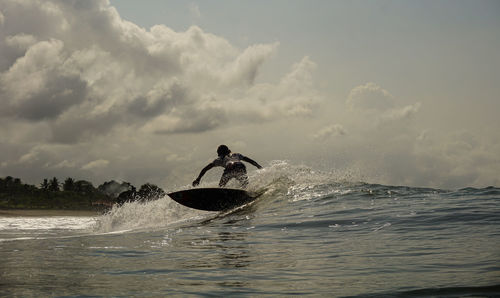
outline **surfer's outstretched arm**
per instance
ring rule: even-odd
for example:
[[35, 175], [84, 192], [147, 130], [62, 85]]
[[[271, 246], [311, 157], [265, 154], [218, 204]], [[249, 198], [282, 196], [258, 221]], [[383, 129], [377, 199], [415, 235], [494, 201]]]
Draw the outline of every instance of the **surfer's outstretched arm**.
[[207, 171], [214, 167], [213, 163], [211, 163], [202, 169], [198, 177], [193, 181], [192, 185], [195, 186], [199, 185], [201, 179]]
[[242, 160], [243, 160], [253, 165], [259, 169], [260, 169], [263, 167], [261, 166], [255, 161], [245, 156], [243, 156]]

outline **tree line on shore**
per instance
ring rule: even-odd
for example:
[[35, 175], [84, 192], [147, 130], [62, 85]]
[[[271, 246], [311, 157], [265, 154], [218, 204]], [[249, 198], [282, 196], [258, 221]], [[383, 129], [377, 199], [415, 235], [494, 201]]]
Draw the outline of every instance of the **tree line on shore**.
[[51, 179], [45, 179], [37, 186], [23, 183], [20, 178], [15, 178], [10, 175], [4, 178], [0, 178], [0, 209], [62, 209], [85, 210], [101, 210], [109, 208], [115, 204], [122, 204], [128, 201], [148, 201], [164, 197], [166, 193], [159, 187], [153, 184], [147, 183], [141, 186], [138, 191], [132, 184], [126, 182], [119, 183], [113, 180], [104, 183], [96, 188], [89, 181], [81, 180], [76, 180], [70, 177], [66, 178], [62, 183], [55, 177]]

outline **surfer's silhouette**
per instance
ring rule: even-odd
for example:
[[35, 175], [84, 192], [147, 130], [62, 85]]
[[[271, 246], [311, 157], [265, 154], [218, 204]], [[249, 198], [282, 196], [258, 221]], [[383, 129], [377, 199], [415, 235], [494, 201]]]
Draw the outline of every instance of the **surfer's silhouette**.
[[228, 183], [230, 179], [234, 178], [238, 180], [244, 189], [248, 184], [248, 178], [245, 165], [241, 162], [243, 161], [247, 162], [253, 165], [259, 169], [263, 168], [259, 164], [251, 159], [241, 154], [237, 153], [231, 153], [230, 149], [225, 145], [220, 145], [217, 150], [218, 158], [213, 161], [203, 168], [200, 173], [198, 177], [193, 181], [192, 185], [195, 186], [199, 185], [201, 179], [206, 172], [212, 168], [219, 166], [224, 167], [224, 171], [220, 180], [219, 185], [220, 187], [224, 187]]

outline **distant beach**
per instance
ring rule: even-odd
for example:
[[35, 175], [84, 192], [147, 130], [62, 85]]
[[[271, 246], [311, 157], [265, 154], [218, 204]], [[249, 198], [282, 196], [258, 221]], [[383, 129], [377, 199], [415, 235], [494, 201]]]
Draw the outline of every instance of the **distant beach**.
[[103, 213], [99, 211], [83, 210], [39, 210], [41, 209], [33, 210], [14, 209], [6, 210], [0, 210], [0, 216], [17, 217], [43, 217], [48, 216], [46, 217], [55, 216], [97, 216]]

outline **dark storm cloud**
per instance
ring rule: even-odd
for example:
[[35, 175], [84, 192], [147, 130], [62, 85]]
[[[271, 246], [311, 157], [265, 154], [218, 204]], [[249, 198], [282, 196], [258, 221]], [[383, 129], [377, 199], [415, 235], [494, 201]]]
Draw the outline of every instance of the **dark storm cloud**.
[[164, 128], [162, 128], [159, 124], [155, 130], [155, 133], [160, 134], [185, 133], [196, 133], [208, 131], [216, 128], [227, 122], [227, 117], [224, 111], [219, 109], [205, 109], [203, 110], [191, 109], [181, 114], [181, 117], [166, 120]]
[[177, 83], [175, 83], [168, 86], [159, 86], [153, 89], [146, 94], [140, 95], [132, 100], [126, 107], [127, 112], [144, 118], [153, 118], [162, 114], [171, 112], [172, 108], [187, 104], [187, 92], [186, 88]]
[[14, 114], [18, 117], [34, 121], [56, 118], [67, 109], [81, 102], [85, 99], [87, 90], [87, 83], [74, 76], [68, 76], [66, 77], [57, 77], [47, 83], [45, 87], [40, 92], [26, 96], [23, 101], [13, 104], [12, 108]]
[[97, 135], [104, 135], [108, 133], [119, 123], [126, 121], [126, 117], [117, 111], [108, 112], [96, 115], [89, 115], [72, 113], [64, 115], [51, 123], [50, 126], [52, 135], [49, 141], [52, 142], [67, 144], [74, 144], [82, 141], [86, 141], [90, 140]]

